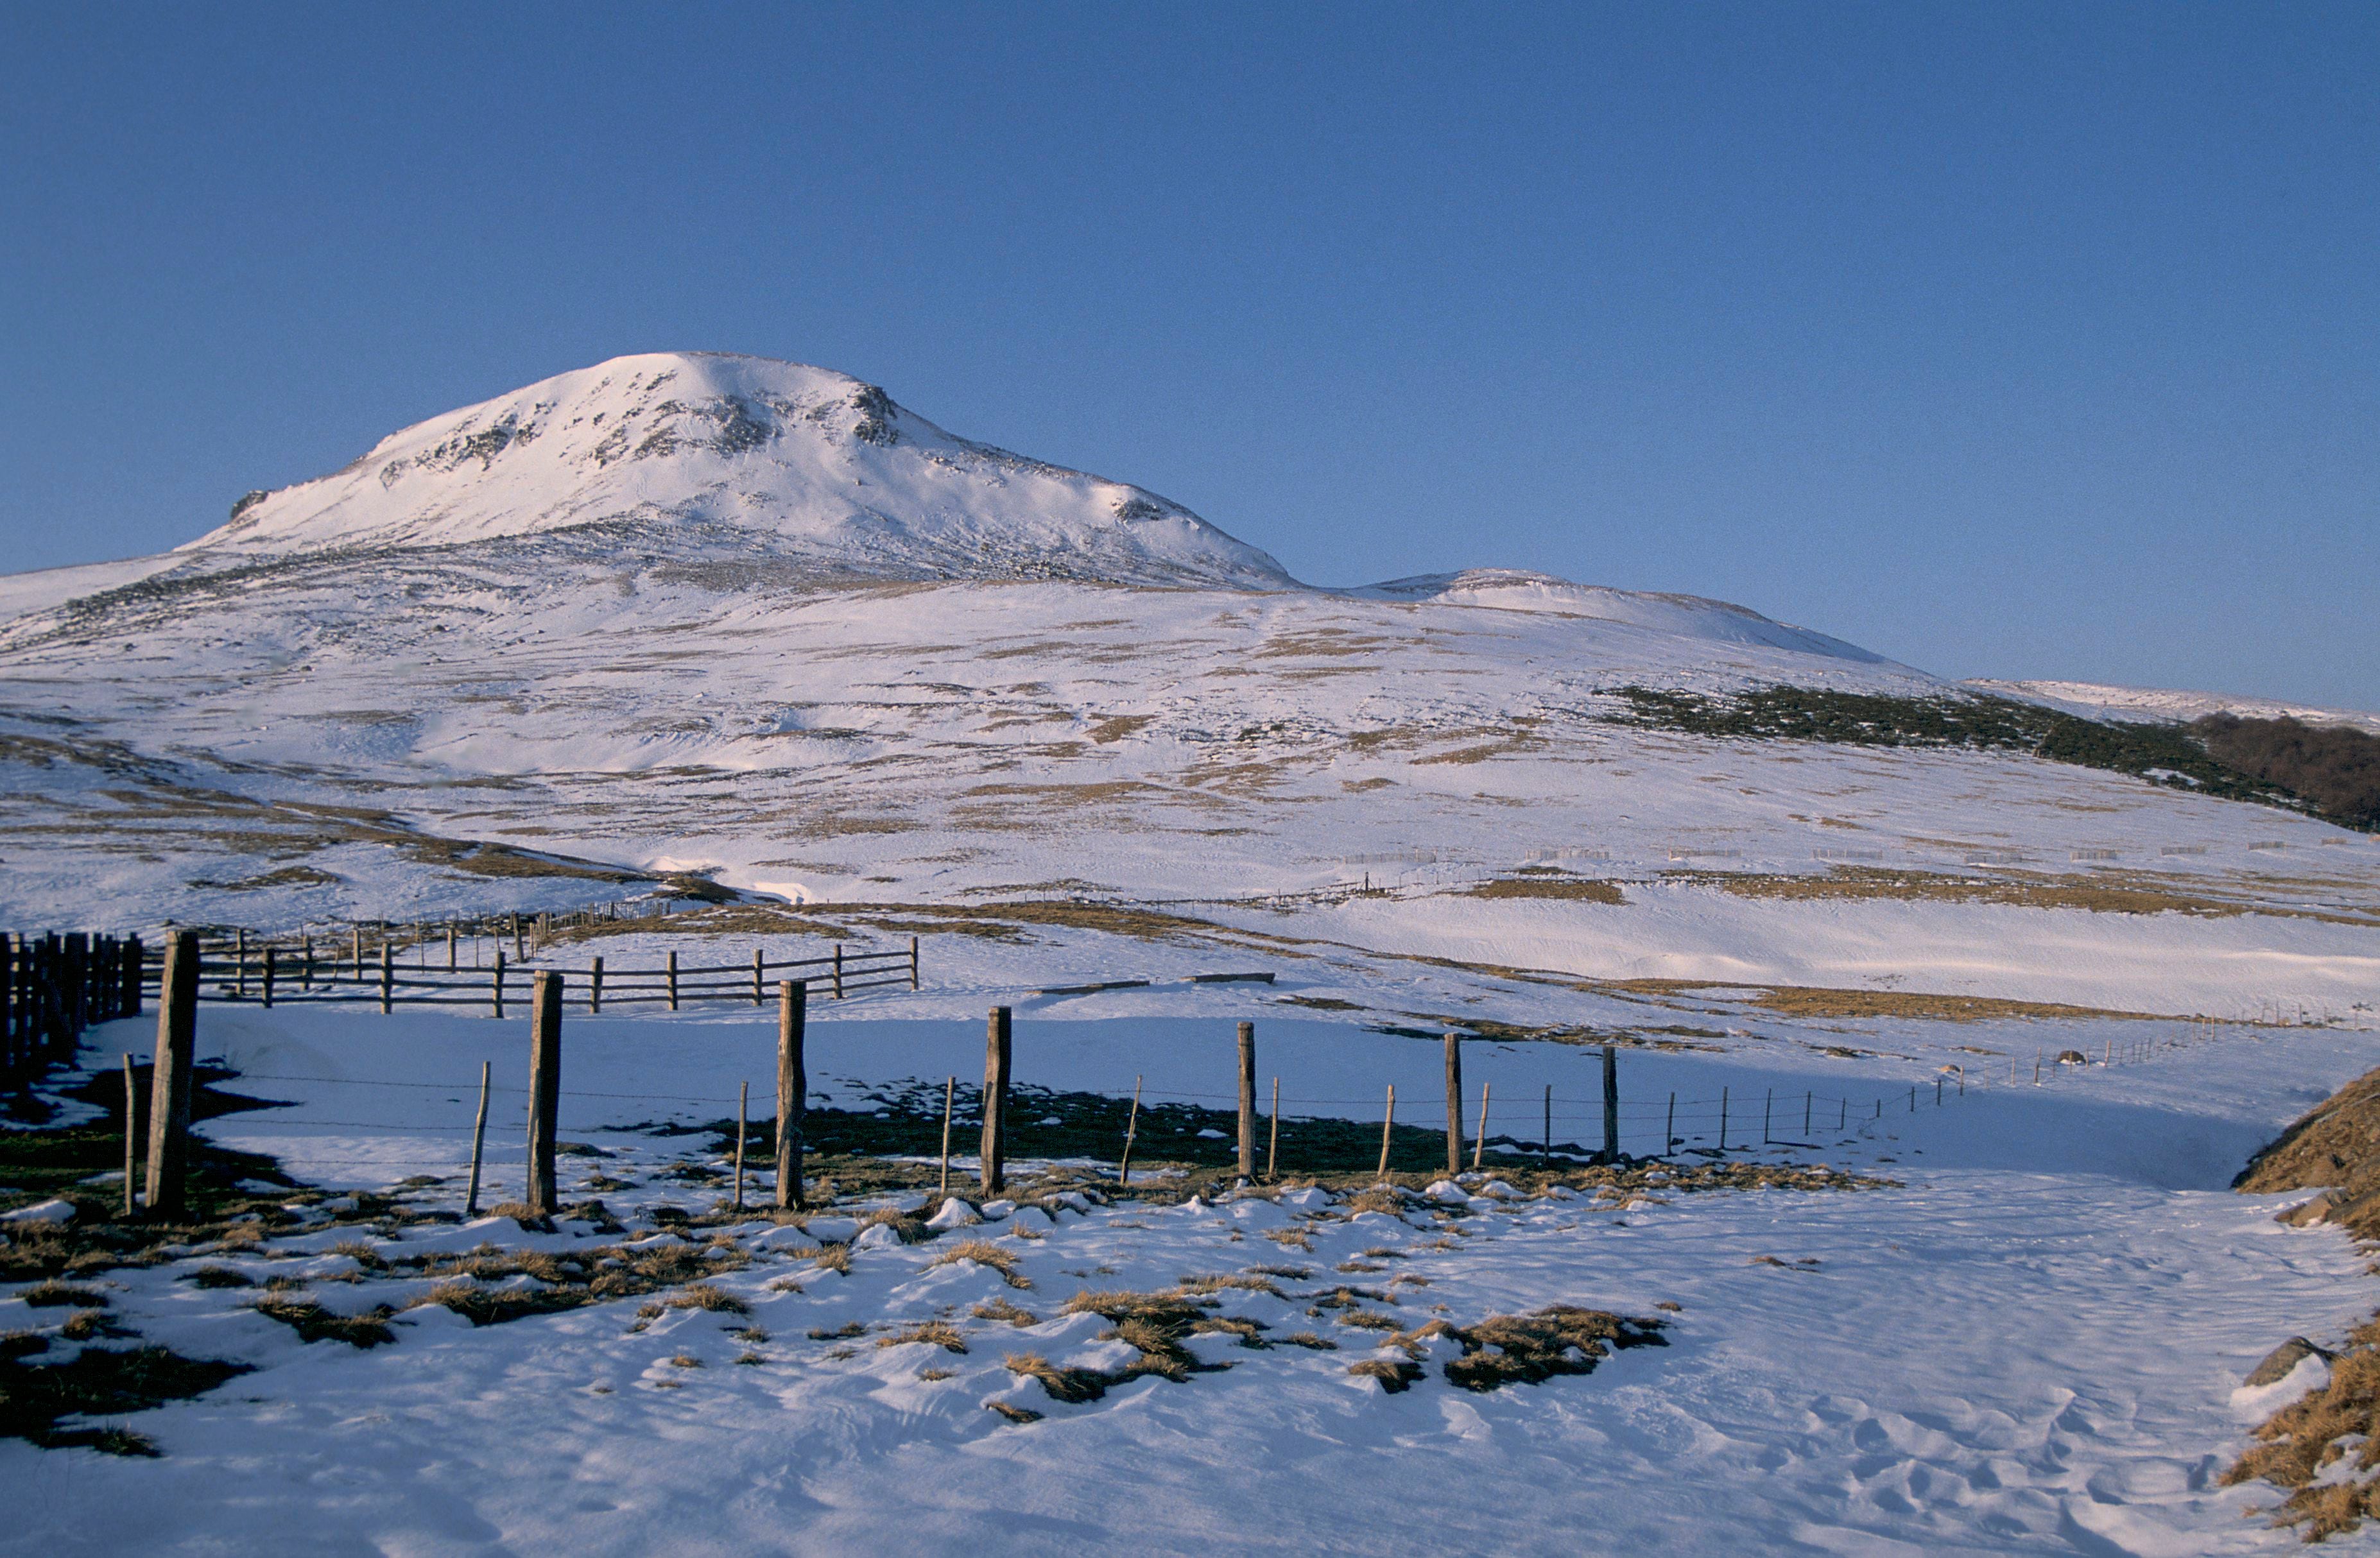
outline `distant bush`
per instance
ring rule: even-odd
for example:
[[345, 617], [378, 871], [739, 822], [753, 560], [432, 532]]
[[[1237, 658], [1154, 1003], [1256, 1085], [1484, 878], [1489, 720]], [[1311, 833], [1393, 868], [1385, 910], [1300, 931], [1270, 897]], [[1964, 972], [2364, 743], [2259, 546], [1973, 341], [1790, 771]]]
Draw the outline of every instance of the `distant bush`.
[[2305, 800], [2328, 819], [2366, 830], [2380, 829], [2380, 737], [2349, 727], [2310, 726], [2292, 718], [2256, 719], [2216, 713], [2195, 721], [2189, 729], [2214, 758], [2240, 773], [2285, 789]]
[[2207, 795], [2312, 811], [2349, 827], [2380, 829], [2380, 739], [2351, 730], [2309, 727], [2291, 719], [2260, 720], [2214, 715], [2191, 726], [2095, 720], [2036, 705], [1985, 695], [1905, 697], [1774, 684], [1719, 698], [1633, 685], [1613, 690], [1630, 707], [1617, 721], [1718, 737], [1791, 739], [1856, 745], [1958, 747], [2019, 751], [2053, 761], [2124, 773]]

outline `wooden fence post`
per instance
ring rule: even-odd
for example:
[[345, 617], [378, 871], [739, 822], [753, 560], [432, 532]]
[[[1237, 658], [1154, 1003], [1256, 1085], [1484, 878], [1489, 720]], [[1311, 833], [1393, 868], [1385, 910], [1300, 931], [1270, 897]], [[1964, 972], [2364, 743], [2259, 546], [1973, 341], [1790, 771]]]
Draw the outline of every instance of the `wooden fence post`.
[[604, 964], [604, 960], [600, 956], [591, 958], [589, 972], [589, 1014], [600, 1014], [601, 1008]]
[[[988, 1023], [986, 1063], [979, 1162], [980, 1189], [990, 1193], [1004, 1190], [1004, 1117], [1012, 1057], [1012, 1009], [1006, 1006], [991, 1008]], [[840, 974], [840, 949], [838, 946], [838, 983]]]
[[270, 1009], [273, 1006], [276, 975], [276, 957], [275, 948], [268, 943], [263, 948], [261, 984], [261, 1000], [263, 1009]]
[[1142, 1088], [1143, 1077], [1136, 1074], [1135, 1090], [1128, 1116], [1127, 1129], [1120, 1162], [1119, 1181], [1121, 1187], [1128, 1187], [1130, 1164], [1136, 1133], [1136, 1120]]
[[1619, 1093], [1616, 1066], [1616, 1047], [1606, 1045], [1602, 1053], [1604, 1160], [1611, 1165], [1620, 1162]]
[[522, 918], [516, 912], [510, 915], [510, 924], [515, 962], [525, 960], [527, 953], [524, 939], [524, 931]]
[[1241, 1021], [1237, 1026], [1238, 1058], [1239, 1062], [1238, 1175], [1245, 1179], [1253, 1179], [1255, 1151], [1255, 1100], [1256, 1080], [1255, 1029], [1253, 1021]]
[[802, 980], [779, 983], [780, 1019], [777, 1062], [776, 1167], [775, 1205], [781, 1209], [799, 1209], [807, 1206], [803, 1175], [803, 1137], [807, 1091], [805, 1044], [807, 985]]
[[[127, 937], [122, 948], [120, 974], [122, 984], [121, 1008], [124, 1016], [138, 1018], [143, 1013], [142, 972], [144, 949], [141, 939], [137, 934]], [[0, 1012], [5, 1012], [5, 995], [0, 995]]]
[[679, 1008], [678, 968], [677, 953], [673, 949], [667, 952], [665, 968], [666, 981], [667, 1003], [670, 1010], [676, 1011]]
[[945, 1106], [941, 1132], [940, 1194], [947, 1198], [949, 1188], [950, 1146], [955, 1080], [953, 1075], [946, 1077]]
[[555, 1154], [561, 1064], [563, 978], [557, 972], [536, 972], [532, 986], [530, 1095], [528, 1131], [528, 1162], [526, 1201], [537, 1215], [549, 1215], [557, 1205]]
[[472, 1152], [466, 1208], [466, 1217], [477, 1217], [480, 1185], [485, 1130], [489, 1115], [492, 1077], [492, 1062], [483, 1060], [481, 1086], [472, 1141]]
[[844, 954], [842, 943], [833, 944], [832, 991], [834, 998], [838, 1000], [844, 998]]
[[1280, 1113], [1280, 1079], [1277, 1074], [1272, 1080], [1271, 1105], [1269, 1115], [1269, 1139], [1265, 1177], [1268, 1183], [1276, 1179]]
[[1551, 1117], [1552, 1087], [1550, 1083], [1545, 1086], [1544, 1105], [1544, 1133], [1541, 1166], [1544, 1172], [1550, 1173], [1551, 1139], [1552, 1131]]
[[503, 948], [499, 946], [494, 948], [492, 973], [492, 1002], [493, 1018], [501, 1021], [504, 1014], [504, 978], [505, 965]]
[[245, 928], [235, 928], [235, 989], [237, 997], [244, 1000], [248, 994], [248, 939]]
[[1393, 1083], [1388, 1084], [1380, 1156], [1378, 1173], [1382, 1179], [1386, 1178], [1388, 1171], [1395, 1102], [1395, 1092]]
[[734, 1190], [733, 1209], [740, 1213], [744, 1207], [746, 1139], [748, 1105], [748, 1081], [739, 1081], [738, 1110], [734, 1165]]
[[446, 926], [446, 965], [449, 972], [457, 970], [457, 931], [455, 923], [450, 919]]
[[1463, 1141], [1460, 1037], [1451, 1030], [1444, 1034], [1447, 1171], [1451, 1175], [1459, 1175], [1462, 1169], [1462, 1150]]
[[1489, 1083], [1483, 1080], [1481, 1107], [1477, 1117], [1472, 1162], [1472, 1167], [1475, 1174], [1480, 1170], [1487, 1132], [1487, 1123], [1489, 1102]]
[[909, 956], [909, 980], [912, 991], [917, 991], [920, 987], [919, 955], [919, 937], [914, 934], [910, 936]]
[[762, 949], [756, 947], [753, 952], [752, 966], [752, 1000], [755, 1007], [759, 1008], [764, 1005], [764, 986], [765, 968]]
[[122, 1057], [125, 1116], [123, 1165], [124, 1176], [122, 1215], [125, 1220], [130, 1221], [137, 1214], [136, 1193], [140, 1139], [138, 1106], [139, 1103], [134, 1058], [130, 1052], [124, 1052]]
[[147, 1172], [147, 1204], [152, 1215], [177, 1216], [184, 1209], [196, 1009], [199, 996], [200, 946], [196, 931], [177, 932], [166, 947], [152, 1076]]
[[381, 948], [380, 985], [380, 1010], [384, 1015], [393, 1012], [394, 990], [394, 948], [384, 940]]
[[364, 969], [362, 941], [360, 928], [359, 924], [351, 926], [351, 940], [354, 977], [358, 984], [364, 979]]

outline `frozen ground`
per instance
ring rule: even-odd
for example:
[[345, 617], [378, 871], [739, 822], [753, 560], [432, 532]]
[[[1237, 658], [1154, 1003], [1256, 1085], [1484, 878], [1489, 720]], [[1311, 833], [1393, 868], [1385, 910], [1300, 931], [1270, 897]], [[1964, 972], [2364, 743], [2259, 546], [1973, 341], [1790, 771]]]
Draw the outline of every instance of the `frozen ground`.
[[[259, 1365], [212, 1395], [134, 1419], [166, 1453], [153, 1461], [0, 1445], [0, 1479], [21, 1491], [3, 1552], [345, 1552], [1370, 1549], [1460, 1531], [1472, 1551], [2245, 1552], [2292, 1542], [2242, 1512], [2273, 1495], [2216, 1485], [2249, 1425], [2318, 1369], [2261, 1394], [2238, 1388], [2261, 1354], [2292, 1333], [2332, 1338], [2372, 1307], [2362, 1260], [2338, 1232], [2274, 1224], [2275, 1202], [2223, 1188], [2248, 1151], [2372, 1059], [2369, 1033], [2107, 1019], [1962, 1023], [1766, 1018], [1732, 1032], [1709, 1014], [1692, 1048], [1621, 1053], [1627, 1129], [1665, 1100], [1786, 1098], [1776, 1135], [1803, 1139], [1803, 1094], [1842, 1101], [1801, 1146], [1760, 1148], [1755, 1120], [1730, 1131], [1736, 1159], [1825, 1163], [1893, 1182], [1875, 1189], [1474, 1198], [1390, 1217], [1309, 1194], [1030, 1210], [908, 1247], [879, 1233], [835, 1274], [798, 1250], [858, 1230], [840, 1206], [802, 1235], [756, 1220], [727, 1230], [745, 1263], [715, 1279], [748, 1313], [670, 1309], [638, 1326], [633, 1299], [476, 1329], [441, 1307], [401, 1309], [431, 1284], [324, 1251], [358, 1229], [298, 1230], [250, 1251], [108, 1274], [114, 1319], [180, 1351]], [[200, 1048], [285, 1107], [217, 1117], [206, 1130], [334, 1188], [443, 1176], [400, 1194], [420, 1209], [456, 1205], [480, 1060], [498, 1072], [492, 1198], [516, 1190], [526, 1024], [481, 1018], [208, 1007]], [[678, 1239], [656, 1208], [707, 1212], [724, 1190], [667, 1176], [722, 1164], [708, 1139], [632, 1128], [729, 1116], [736, 1082], [770, 1077], [769, 1014], [718, 1007], [709, 1018], [566, 1019], [563, 1135], [606, 1155], [564, 1157], [565, 1200], [594, 1177], [624, 1231], [526, 1234], [505, 1217], [364, 1236], [385, 1259], [487, 1245], [554, 1250]], [[1228, 1103], [1235, 1017], [1258, 1020], [1260, 1075], [1281, 1075], [1285, 1112], [1378, 1118], [1372, 1096], [1393, 1080], [1407, 1124], [1440, 1122], [1438, 1045], [1300, 1014], [1262, 986], [1179, 988], [1018, 1005], [1019, 1083]], [[1346, 1371], [1384, 1340], [1349, 1314], [1464, 1324], [1558, 1302], [1668, 1321], [1667, 1346], [1621, 1351], [1590, 1373], [1475, 1395], [1439, 1376], [1453, 1342], [1425, 1341], [1426, 1377], [1398, 1395]], [[1153, 1289], [1261, 1265], [1305, 1269], [1268, 1292], [1224, 1288], [1216, 1315], [1257, 1322], [1263, 1349], [1215, 1334], [1185, 1344], [1221, 1371], [1127, 1382], [1093, 1402], [1064, 1405], [1004, 1366], [1012, 1352], [1108, 1370], [1134, 1356], [1096, 1315], [1061, 1312], [1078, 1290]], [[810, 1029], [815, 1102], [847, 1105], [980, 1070], [982, 1019], [934, 1013], [967, 997], [889, 993], [820, 1009]], [[1553, 1084], [1559, 1141], [1592, 1136], [1596, 1052], [1554, 1043], [1472, 1043], [1465, 1081], [1535, 1110]], [[287, 1278], [340, 1312], [398, 1306], [391, 1347], [310, 1343], [248, 1309], [252, 1291], [197, 1288], [191, 1270], [221, 1264]], [[931, 1263], [965, 1236], [990, 1236], [1029, 1288], [978, 1262]], [[966, 1350], [879, 1339], [947, 1317]], [[2033, 1054], [2066, 1047], [2119, 1062], [2033, 1071]], [[144, 1045], [139, 1023], [96, 1032], [95, 1054]], [[1312, 1305], [1342, 1283], [1375, 1295], [1342, 1310]], [[973, 1317], [989, 1300], [1015, 1302], [1032, 1323]], [[1946, 1063], [1968, 1069], [1965, 1096], [1930, 1085]], [[1, 1299], [0, 1328], [55, 1317]], [[1138, 998], [1149, 1008], [1099, 1016], [1066, 1008]], [[987, 1408], [994, 1400], [1044, 1415], [1019, 1425]], [[1697, 1115], [1679, 1133], [1708, 1143], [1716, 1120]], [[1303, 1227], [1305, 1250], [1266, 1237]]]

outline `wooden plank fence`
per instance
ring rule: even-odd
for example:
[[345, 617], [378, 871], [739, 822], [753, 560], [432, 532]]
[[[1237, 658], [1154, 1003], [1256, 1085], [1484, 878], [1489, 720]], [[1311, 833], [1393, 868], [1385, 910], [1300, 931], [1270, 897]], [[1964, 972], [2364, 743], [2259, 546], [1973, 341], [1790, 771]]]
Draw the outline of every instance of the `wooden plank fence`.
[[0, 1078], [12, 1085], [30, 1080], [52, 1065], [70, 1060], [82, 1033], [94, 1023], [142, 1013], [144, 994], [141, 971], [152, 961], [139, 937], [79, 932], [38, 935], [0, 933]]
[[[547, 971], [567, 975], [567, 997], [592, 1014], [611, 1006], [662, 1005], [674, 1011], [689, 1003], [729, 1001], [760, 1008], [783, 980], [803, 980], [820, 994], [839, 999], [870, 989], [922, 987], [919, 939], [911, 936], [905, 948], [853, 951], [838, 943], [821, 957], [772, 958], [756, 946], [748, 961], [684, 966], [673, 949], [657, 968], [623, 968], [593, 956], [584, 969], [522, 969], [499, 948], [484, 969], [438, 968], [418, 956], [411, 965], [400, 964], [398, 942], [382, 938], [367, 957], [359, 931], [342, 948], [337, 939], [303, 935], [269, 939], [238, 931], [200, 937], [200, 1000], [280, 1004], [363, 1003], [388, 1013], [400, 1006], [480, 1007], [498, 1019], [530, 999], [530, 979]], [[163, 953], [140, 950], [137, 939], [122, 977], [136, 1000], [156, 994], [163, 971]]]

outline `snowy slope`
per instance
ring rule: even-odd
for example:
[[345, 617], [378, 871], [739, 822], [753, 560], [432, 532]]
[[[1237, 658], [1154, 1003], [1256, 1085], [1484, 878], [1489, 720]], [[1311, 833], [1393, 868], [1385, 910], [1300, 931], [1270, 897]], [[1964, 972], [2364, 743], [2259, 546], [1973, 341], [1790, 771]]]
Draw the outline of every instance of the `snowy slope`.
[[244, 557], [338, 547], [437, 547], [595, 525], [646, 546], [694, 539], [813, 559], [863, 574], [908, 577], [1064, 576], [1281, 588], [1292, 582], [1273, 559], [1230, 537], [1181, 507], [1137, 488], [1033, 461], [948, 434], [859, 380], [803, 365], [717, 353], [628, 356], [556, 377], [395, 432], [340, 473], [240, 501], [228, 523], [182, 550]]
[[2346, 725], [2380, 734], [2380, 713], [2329, 708], [2278, 700], [2205, 692], [2124, 687], [2078, 682], [2040, 680], [2008, 682], [1976, 679], [1965, 684], [1984, 692], [2046, 703], [2096, 719], [2184, 723], [2216, 712], [2260, 719], [2291, 718], [2315, 725]]

